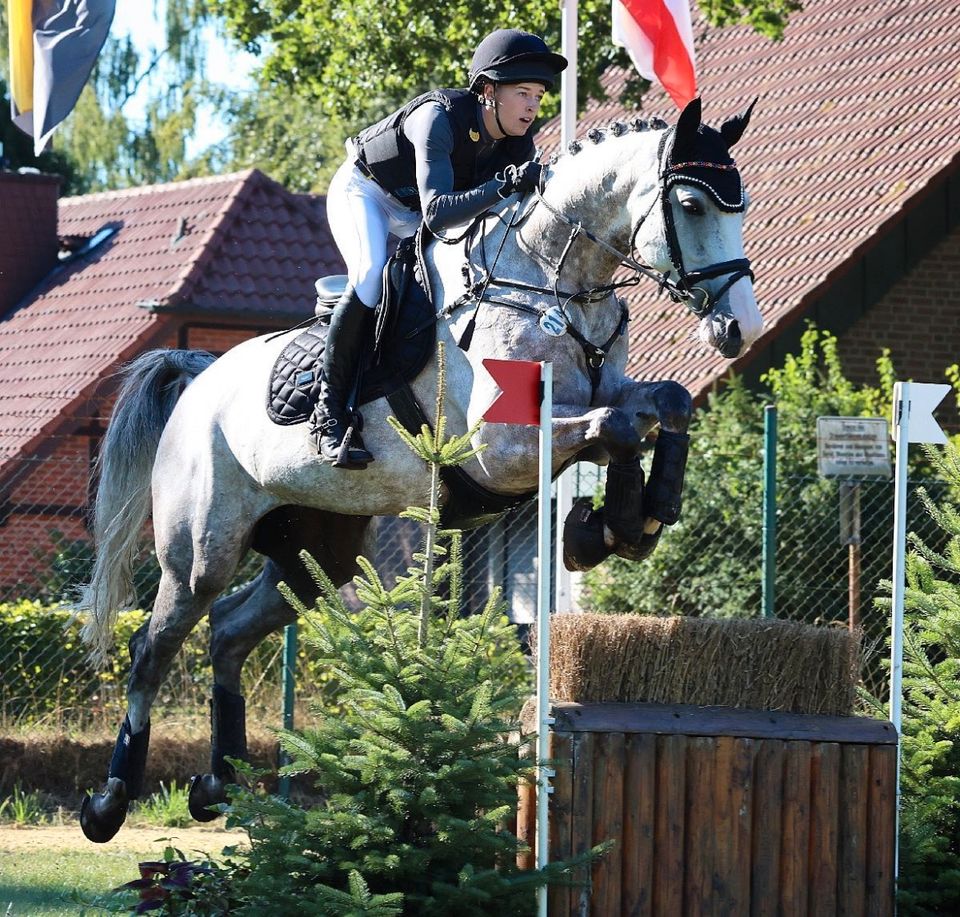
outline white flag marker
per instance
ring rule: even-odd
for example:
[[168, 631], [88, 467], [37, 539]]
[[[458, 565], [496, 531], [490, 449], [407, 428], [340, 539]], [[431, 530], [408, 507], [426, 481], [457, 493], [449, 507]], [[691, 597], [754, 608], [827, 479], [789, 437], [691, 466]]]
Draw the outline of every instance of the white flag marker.
[[907, 499], [907, 464], [909, 443], [945, 444], [948, 438], [933, 416], [934, 410], [951, 389], [951, 385], [899, 382], [894, 385], [893, 410], [893, 425], [896, 448], [893, 562], [892, 580], [893, 586], [893, 607], [891, 625], [891, 653], [890, 718], [898, 736], [896, 785], [897, 837], [894, 868], [894, 879], [898, 876], [899, 856], [900, 761], [901, 755], [903, 648], [905, 580], [905, 554]]

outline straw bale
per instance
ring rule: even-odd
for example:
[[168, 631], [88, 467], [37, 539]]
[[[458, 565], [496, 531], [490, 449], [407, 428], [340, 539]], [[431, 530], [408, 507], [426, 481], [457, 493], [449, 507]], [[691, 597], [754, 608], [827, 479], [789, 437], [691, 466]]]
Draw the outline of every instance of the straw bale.
[[822, 627], [771, 619], [716, 619], [587, 614], [556, 614], [552, 619], [551, 648], [551, 698], [556, 701], [589, 702], [642, 702], [733, 707], [828, 715], [852, 715], [860, 666], [860, 636], [840, 627]]

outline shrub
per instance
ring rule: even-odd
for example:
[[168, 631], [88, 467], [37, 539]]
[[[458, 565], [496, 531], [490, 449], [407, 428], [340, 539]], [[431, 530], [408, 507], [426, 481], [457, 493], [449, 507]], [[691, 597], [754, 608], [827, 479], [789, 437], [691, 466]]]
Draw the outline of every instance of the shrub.
[[[123, 681], [126, 664], [126, 654], [115, 654], [109, 668], [102, 672], [95, 671], [88, 661], [88, 651], [79, 638], [79, 628], [69, 609], [61, 605], [46, 606], [36, 601], [22, 600], [14, 603], [0, 603], [0, 645], [3, 649], [4, 674], [0, 684], [0, 711], [6, 720], [34, 719], [56, 711], [90, 709], [106, 702], [104, 692], [114, 697]], [[145, 619], [143, 611], [131, 611], [120, 614], [117, 630], [117, 642], [124, 644]]]
[[[846, 610], [831, 591], [818, 592], [812, 583], [846, 583], [848, 559], [845, 552], [837, 550], [837, 483], [817, 475], [816, 424], [818, 416], [889, 416], [895, 374], [887, 351], [877, 361], [878, 385], [853, 385], [843, 374], [835, 336], [811, 327], [802, 336], [801, 349], [763, 377], [764, 391], [752, 392], [735, 375], [721, 392], [709, 395], [707, 407], [696, 412], [691, 425], [691, 451], [687, 467], [682, 520], [664, 534], [656, 551], [640, 565], [613, 557], [586, 576], [587, 604], [595, 611], [615, 613], [680, 614], [727, 617], [759, 614], [761, 603], [762, 549], [763, 405], [774, 402], [778, 409], [778, 467], [777, 554], [779, 567], [800, 563], [805, 574], [777, 577], [777, 615], [829, 621], [845, 618]], [[892, 528], [892, 510], [888, 500], [863, 503], [862, 531], [887, 534]], [[876, 583], [887, 571], [889, 550], [864, 555], [863, 583]], [[922, 462], [916, 462], [911, 473], [927, 473]]]

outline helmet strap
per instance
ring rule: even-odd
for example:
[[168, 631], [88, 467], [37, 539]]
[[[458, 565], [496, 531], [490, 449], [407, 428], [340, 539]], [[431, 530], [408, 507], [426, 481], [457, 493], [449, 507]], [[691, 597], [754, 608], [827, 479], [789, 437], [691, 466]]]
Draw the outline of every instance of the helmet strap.
[[498, 128], [505, 138], [510, 136], [502, 123], [500, 118], [498, 102], [496, 96], [496, 91], [499, 85], [498, 83], [494, 83], [494, 94], [492, 99], [495, 118]]

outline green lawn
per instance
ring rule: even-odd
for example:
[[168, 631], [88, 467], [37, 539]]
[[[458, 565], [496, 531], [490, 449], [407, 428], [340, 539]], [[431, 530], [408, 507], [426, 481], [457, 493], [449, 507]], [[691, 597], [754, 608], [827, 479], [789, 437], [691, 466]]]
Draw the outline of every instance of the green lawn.
[[72, 889], [89, 899], [138, 876], [137, 862], [157, 856], [158, 849], [138, 853], [96, 848], [82, 851], [37, 850], [4, 851], [0, 860], [0, 915], [14, 917], [56, 917], [79, 914], [80, 906], [67, 898]]
[[[83, 838], [77, 826], [64, 829], [21, 829], [13, 836], [10, 829], [0, 829], [0, 917], [58, 917], [79, 914], [84, 906], [71, 900], [71, 893], [79, 893], [85, 903], [117, 886], [139, 877], [137, 865], [140, 861], [161, 859], [167, 838], [189, 858], [200, 858], [201, 850], [217, 858], [224, 846], [240, 841], [242, 834], [202, 833], [202, 829], [153, 828], [137, 831], [136, 843], [124, 842], [124, 830], [133, 835], [135, 829], [122, 829], [117, 841], [102, 845], [94, 845]], [[90, 915], [105, 913], [100, 909], [87, 909], [86, 913]]]

